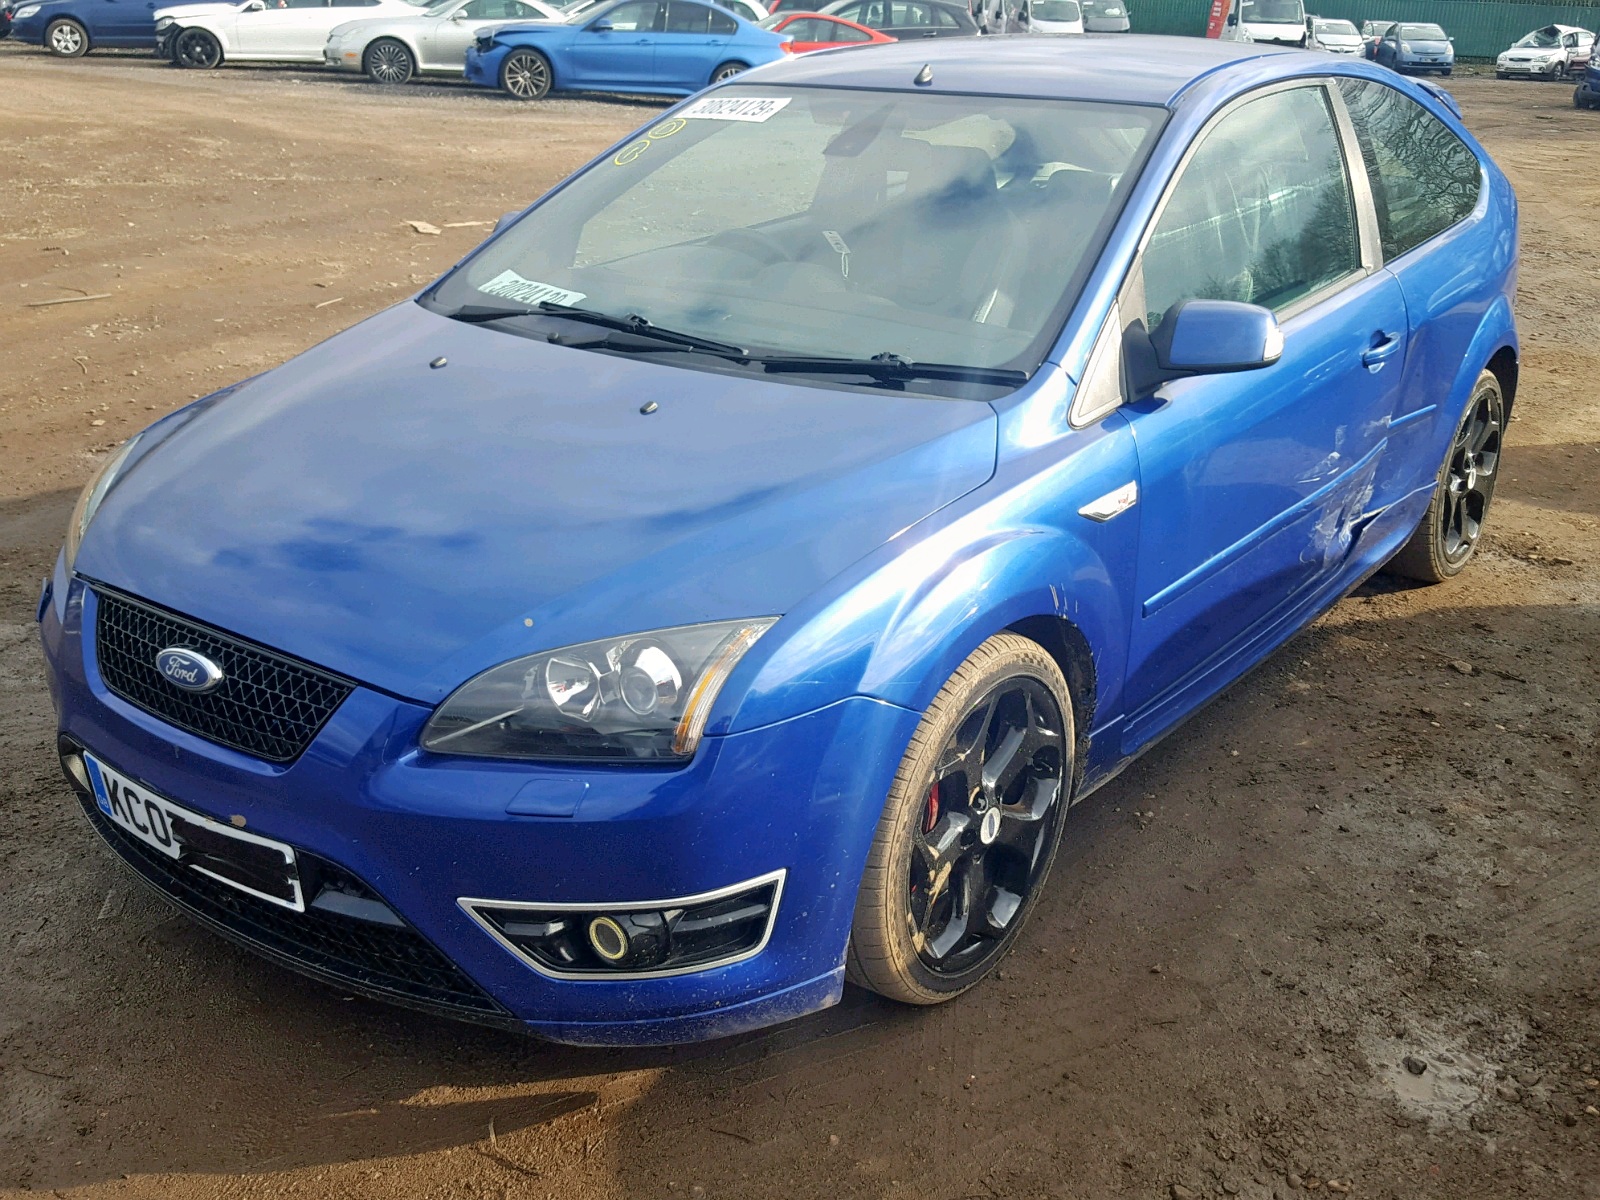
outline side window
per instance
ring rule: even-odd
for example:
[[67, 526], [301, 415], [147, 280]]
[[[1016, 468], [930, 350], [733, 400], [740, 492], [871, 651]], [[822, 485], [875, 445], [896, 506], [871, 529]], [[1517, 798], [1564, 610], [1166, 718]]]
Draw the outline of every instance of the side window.
[[1272, 93], [1238, 107], [1209, 129], [1172, 190], [1142, 257], [1148, 326], [1153, 329], [1174, 304], [1190, 299], [1223, 299], [1257, 304], [1279, 311], [1362, 267], [1355, 212], [1347, 168], [1336, 131], [1328, 94], [1319, 85]]
[[829, 40], [828, 34], [819, 32], [824, 23], [812, 18], [800, 18], [789, 23], [782, 32], [791, 34], [796, 42], [813, 42]]
[[1343, 78], [1338, 82], [1351, 115], [1374, 195], [1384, 259], [1396, 258], [1469, 216], [1477, 204], [1483, 174], [1477, 157], [1449, 128], [1414, 101], [1384, 84]]
[[660, 5], [655, 0], [636, 0], [636, 2], [620, 5], [605, 15], [614, 30], [621, 32], [654, 31]]
[[726, 12], [712, 9], [709, 24], [709, 33], [716, 35], [728, 36], [738, 33], [738, 25], [734, 18]]
[[818, 22], [822, 26], [821, 35], [816, 40], [829, 41], [843, 43], [856, 43], [869, 41], [871, 36], [860, 30], [835, 22]]
[[676, 34], [703, 34], [708, 33], [711, 9], [704, 5], [683, 0], [669, 0], [667, 12], [666, 32]]
[[867, 3], [859, 3], [843, 8], [836, 14], [859, 23], [865, 23], [863, 19], [867, 14]]

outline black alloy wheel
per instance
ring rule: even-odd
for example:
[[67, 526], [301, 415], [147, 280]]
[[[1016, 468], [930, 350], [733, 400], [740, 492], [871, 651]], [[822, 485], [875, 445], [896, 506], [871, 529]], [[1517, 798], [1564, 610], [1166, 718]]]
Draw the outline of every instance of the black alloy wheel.
[[383, 39], [373, 43], [366, 51], [364, 63], [365, 72], [373, 82], [385, 85], [399, 85], [408, 82], [415, 72], [415, 61], [409, 49], [401, 42], [391, 39]]
[[946, 744], [927, 795], [923, 822], [915, 834], [908, 884], [908, 915], [919, 957], [931, 972], [946, 976], [967, 973], [995, 951], [1038, 882], [1062, 807], [1062, 725], [1059, 707], [1039, 680], [1018, 677], [1006, 680], [980, 699]]
[[1426, 582], [1440, 582], [1459, 573], [1469, 561], [1479, 543], [1498, 479], [1505, 422], [1505, 406], [1499, 379], [1487, 370], [1479, 376], [1471, 399], [1453, 437], [1437, 481], [1434, 497], [1417, 530], [1388, 566], [1392, 573]]
[[1015, 634], [1000, 634], [984, 643], [952, 676], [925, 713], [900, 768], [873, 843], [859, 893], [847, 965], [849, 979], [891, 998], [912, 1004], [934, 1004], [966, 991], [992, 970], [1010, 948], [1042, 888], [1054, 858], [1070, 797], [1075, 731], [1067, 686], [1056, 663], [1038, 644]]
[[186, 29], [178, 36], [174, 49], [174, 62], [181, 67], [195, 69], [213, 69], [222, 62], [222, 49], [216, 37], [208, 31], [200, 29]]
[[530, 101], [544, 98], [551, 91], [552, 81], [549, 61], [536, 51], [523, 49], [511, 52], [504, 60], [501, 71], [501, 86], [507, 93], [520, 100]]

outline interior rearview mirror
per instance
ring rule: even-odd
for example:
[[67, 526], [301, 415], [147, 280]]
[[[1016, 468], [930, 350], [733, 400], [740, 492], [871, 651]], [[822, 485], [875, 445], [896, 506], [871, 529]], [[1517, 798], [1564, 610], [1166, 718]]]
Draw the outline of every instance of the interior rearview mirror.
[[1261, 306], [1233, 301], [1195, 299], [1173, 305], [1149, 336], [1149, 354], [1136, 356], [1129, 366], [1135, 367], [1141, 392], [1151, 391], [1170, 380], [1197, 375], [1232, 373], [1266, 368], [1279, 361], [1285, 340], [1273, 312]]

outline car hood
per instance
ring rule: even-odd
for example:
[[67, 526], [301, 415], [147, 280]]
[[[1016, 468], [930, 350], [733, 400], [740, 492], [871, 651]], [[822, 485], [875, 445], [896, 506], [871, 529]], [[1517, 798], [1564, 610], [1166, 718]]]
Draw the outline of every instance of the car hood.
[[1359, 35], [1349, 34], [1318, 34], [1316, 40], [1325, 45], [1345, 47], [1359, 47], [1362, 43], [1362, 39]]
[[1450, 50], [1451, 44], [1447, 41], [1406, 39], [1412, 53], [1439, 54]]
[[512, 657], [588, 639], [701, 621], [783, 613], [856, 560], [991, 477], [997, 424], [990, 405], [705, 372], [564, 347], [449, 320], [406, 302], [217, 398], [199, 402], [155, 429], [108, 492], [75, 560], [79, 573], [394, 694], [433, 704], [473, 674]]

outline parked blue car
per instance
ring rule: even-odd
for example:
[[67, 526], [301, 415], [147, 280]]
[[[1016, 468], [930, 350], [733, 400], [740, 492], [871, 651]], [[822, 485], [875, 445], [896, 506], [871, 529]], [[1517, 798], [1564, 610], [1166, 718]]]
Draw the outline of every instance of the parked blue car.
[[1581, 109], [1591, 109], [1600, 107], [1600, 62], [1592, 56], [1579, 83], [1575, 89], [1573, 99], [1574, 107]]
[[783, 58], [789, 37], [769, 32], [721, 7], [696, 0], [623, 0], [597, 9], [586, 10], [566, 25], [509, 25], [480, 35], [466, 55], [466, 79], [474, 85], [501, 89], [519, 100], [539, 100], [555, 91], [622, 92], [632, 94], [688, 95], [754, 67]]
[[11, 35], [15, 40], [42, 46], [51, 53], [61, 57], [78, 57], [96, 48], [124, 48], [153, 49], [155, 45], [154, 13], [157, 8], [170, 6], [167, 0], [85, 0], [24, 0], [14, 10]]
[[912, 1005], [945, 1001], [978, 983], [1018, 939], [1077, 802], [1378, 569], [1441, 582], [1471, 561], [1492, 499], [1518, 374], [1516, 201], [1504, 175], [1433, 92], [1368, 63], [1217, 40], [1144, 38], [935, 41], [791, 59], [673, 107], [555, 188], [427, 290], [272, 370], [175, 411], [122, 446], [84, 490], [38, 610], [65, 773], [97, 835], [146, 883], [204, 923], [286, 966], [380, 998], [577, 1043], [655, 1043], [714, 1037], [793, 1018], [838, 1001], [846, 979]]
[[1376, 46], [1373, 58], [1380, 64], [1403, 73], [1437, 72], [1448, 77], [1453, 71], [1454, 53], [1452, 41], [1441, 27], [1435, 24], [1392, 24]]

